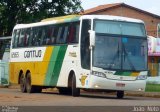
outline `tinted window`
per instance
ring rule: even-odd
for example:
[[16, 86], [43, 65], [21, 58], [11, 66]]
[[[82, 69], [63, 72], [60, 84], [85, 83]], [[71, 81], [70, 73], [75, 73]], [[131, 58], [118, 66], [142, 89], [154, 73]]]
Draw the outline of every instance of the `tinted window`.
[[24, 41], [25, 31], [26, 30], [22, 29], [20, 31], [19, 41], [18, 39], [18, 45], [16, 46], [20, 47], [23, 47], [24, 43], [23, 44]]
[[12, 43], [13, 49], [15, 46], [15, 45], [16, 39], [15, 41], [16, 37], [16, 34], [17, 30], [14, 30], [12, 38], [13, 38]]
[[81, 66], [86, 69], [89, 69], [90, 67], [90, 57], [89, 42], [89, 35], [88, 30], [92, 29], [91, 28], [91, 24], [90, 20], [83, 20], [82, 24], [81, 35]]
[[29, 45], [29, 41], [30, 33], [30, 28], [27, 28], [25, 33], [24, 40], [24, 45], [25, 47]]
[[14, 41], [14, 45], [12, 46], [17, 47], [17, 45], [19, 42], [20, 31], [19, 28], [16, 32], [15, 30]]
[[60, 26], [58, 32], [57, 40], [56, 43], [59, 44], [65, 44], [66, 43], [66, 39], [68, 35], [68, 26], [66, 25], [64, 26]]
[[40, 38], [40, 45], [46, 45], [46, 44], [48, 40], [46, 39], [48, 39], [47, 36], [47, 26], [42, 26], [41, 30], [40, 30], [42, 34]]
[[78, 43], [79, 37], [78, 39], [79, 35], [79, 23], [72, 23], [69, 27], [69, 32], [68, 39], [68, 43]]
[[56, 39], [58, 35], [59, 27], [52, 27], [51, 40], [51, 44], [55, 44], [56, 43]]
[[39, 46], [48, 45], [59, 44], [76, 43], [78, 42], [79, 32], [79, 22], [75, 22], [73, 23], [66, 23], [62, 24], [50, 25], [35, 27], [27, 28], [19, 30], [15, 30], [13, 34], [13, 39], [14, 37], [13, 43], [13, 47], [22, 47]]
[[47, 29], [47, 34], [46, 45], [51, 45], [53, 42], [52, 38], [53, 32], [54, 31], [52, 26], [48, 26]]

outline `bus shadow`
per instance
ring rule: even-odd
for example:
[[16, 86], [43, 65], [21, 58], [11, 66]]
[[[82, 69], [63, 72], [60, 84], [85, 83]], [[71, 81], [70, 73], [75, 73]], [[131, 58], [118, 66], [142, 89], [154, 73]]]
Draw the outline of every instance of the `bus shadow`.
[[[90, 93], [81, 93], [79, 97], [82, 98], [97, 99], [110, 99], [125, 100], [136, 100], [139, 98], [135, 98], [132, 96], [133, 97], [126, 96], [125, 95], [123, 99], [119, 99], [116, 97], [116, 93], [115, 95], [107, 94], [108, 93], [104, 94], [99, 94], [101, 93], [97, 94], [99, 93], [94, 94]], [[48, 94], [53, 95], [57, 95], [71, 97], [74, 97], [68, 94], [61, 94], [58, 92], [42, 92], [42, 94], [46, 94], [50, 95]]]
[[85, 94], [81, 94], [80, 97], [82, 97], [94, 99], [110, 99], [123, 100], [136, 100], [136, 99], [125, 97], [121, 99], [119, 99], [115, 96], [117, 95], [106, 95], [108, 94], [104, 95], [99, 95]]

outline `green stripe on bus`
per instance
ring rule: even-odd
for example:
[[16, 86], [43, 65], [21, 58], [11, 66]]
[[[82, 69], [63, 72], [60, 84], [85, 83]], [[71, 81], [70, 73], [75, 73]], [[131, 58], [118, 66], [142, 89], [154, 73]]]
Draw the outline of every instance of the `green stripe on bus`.
[[51, 78], [51, 80], [50, 84], [56, 86], [58, 81], [59, 76], [62, 66], [62, 65], [66, 51], [67, 47], [67, 45], [63, 46], [61, 46], [58, 53], [57, 60], [55, 63], [55, 66], [52, 74], [53, 74]]
[[129, 76], [133, 73], [131, 72], [117, 72], [113, 75], [125, 76]]
[[62, 65], [66, 51], [67, 47], [67, 45], [63, 46], [56, 46], [53, 51], [52, 54], [49, 64], [46, 78], [45, 83], [45, 85], [52, 86], [56, 86], [58, 81], [59, 76]]
[[[50, 84], [49, 83], [51, 80], [52, 75], [54, 67], [55, 67], [55, 62], [57, 58], [58, 55], [57, 55], [59, 51], [60, 46], [59, 48], [59, 46], [55, 46], [52, 52], [51, 57], [49, 61], [50, 61], [48, 67], [45, 81], [45, 85], [47, 86], [48, 85], [49, 87]], [[47, 54], [46, 53], [46, 55], [47, 55]]]

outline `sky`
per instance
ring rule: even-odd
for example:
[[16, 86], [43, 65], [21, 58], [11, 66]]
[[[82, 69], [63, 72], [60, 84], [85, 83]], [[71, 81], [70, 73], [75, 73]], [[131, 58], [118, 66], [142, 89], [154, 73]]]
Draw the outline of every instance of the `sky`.
[[113, 3], [124, 3], [135, 7], [149, 12], [156, 14], [160, 16], [160, 0], [81, 0], [83, 9], [85, 10], [88, 9], [95, 7], [99, 5], [101, 5]]

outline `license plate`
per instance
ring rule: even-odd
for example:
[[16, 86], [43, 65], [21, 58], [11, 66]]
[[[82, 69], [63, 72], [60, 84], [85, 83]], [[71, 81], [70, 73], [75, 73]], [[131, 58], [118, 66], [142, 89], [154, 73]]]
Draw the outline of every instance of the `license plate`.
[[116, 86], [119, 87], [125, 87], [125, 84], [123, 83], [116, 83]]

